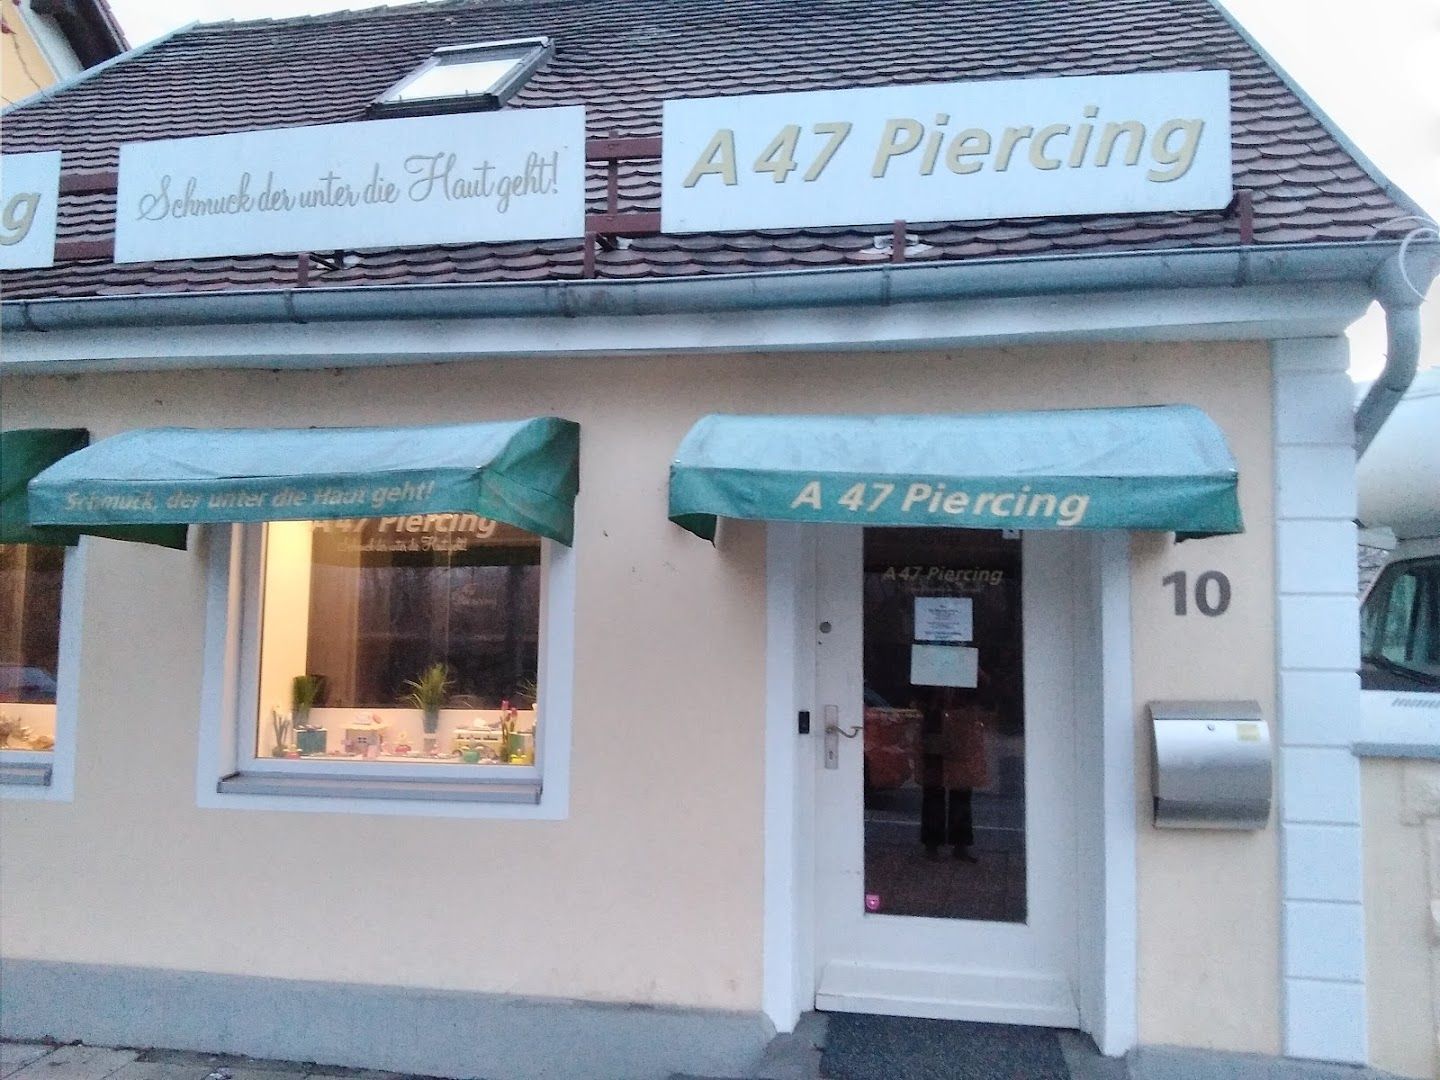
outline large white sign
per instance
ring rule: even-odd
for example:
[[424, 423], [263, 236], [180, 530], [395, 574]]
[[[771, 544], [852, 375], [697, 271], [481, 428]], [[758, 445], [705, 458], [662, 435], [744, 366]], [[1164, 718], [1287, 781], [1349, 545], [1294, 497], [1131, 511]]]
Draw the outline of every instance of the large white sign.
[[584, 235], [584, 109], [573, 107], [410, 118], [268, 130], [122, 145], [117, 196], [115, 262], [130, 262], [214, 256], [576, 237]]
[[5, 155], [0, 160], [0, 270], [52, 266], [54, 261], [61, 151]]
[[1232, 198], [1229, 79], [1227, 70], [995, 81], [666, 101], [663, 120], [662, 216], [665, 233], [771, 228], [1211, 209], [1223, 208]]

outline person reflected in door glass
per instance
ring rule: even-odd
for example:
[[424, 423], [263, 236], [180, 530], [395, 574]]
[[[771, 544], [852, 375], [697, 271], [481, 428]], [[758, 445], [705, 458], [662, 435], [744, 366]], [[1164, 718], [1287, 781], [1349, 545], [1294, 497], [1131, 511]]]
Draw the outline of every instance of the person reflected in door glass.
[[986, 748], [986, 712], [972, 701], [963, 701], [961, 692], [952, 687], [936, 687], [922, 704], [919, 774], [922, 789], [920, 833], [927, 857], [939, 860], [942, 848], [950, 845], [954, 858], [971, 863], [978, 861], [971, 849], [975, 842], [972, 805], [972, 792], [989, 784]]

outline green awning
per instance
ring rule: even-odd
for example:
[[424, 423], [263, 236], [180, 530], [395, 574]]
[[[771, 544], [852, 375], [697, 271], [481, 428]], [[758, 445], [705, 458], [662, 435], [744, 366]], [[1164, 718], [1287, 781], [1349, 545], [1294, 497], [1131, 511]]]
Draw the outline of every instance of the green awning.
[[217, 523], [402, 516], [466, 511], [493, 518], [568, 544], [573, 536], [573, 502], [578, 489], [578, 424], [555, 417], [542, 417], [514, 421], [411, 427], [276, 429], [141, 429], [104, 439], [57, 462], [34, 479], [28, 488], [31, 523], [89, 528], [100, 525]]
[[131, 528], [73, 528], [33, 525], [29, 512], [27, 485], [36, 475], [56, 462], [88, 445], [90, 433], [82, 428], [15, 429], [0, 432], [0, 543], [74, 545], [82, 533], [184, 549], [186, 529], [170, 526]]
[[972, 528], [1161, 530], [1194, 536], [1241, 532], [1236, 463], [1219, 429], [1202, 410], [1189, 406], [1146, 407], [948, 415], [772, 416], [711, 415], [700, 420], [682, 441], [670, 473], [670, 519], [693, 533], [713, 540], [718, 516], [757, 520]]

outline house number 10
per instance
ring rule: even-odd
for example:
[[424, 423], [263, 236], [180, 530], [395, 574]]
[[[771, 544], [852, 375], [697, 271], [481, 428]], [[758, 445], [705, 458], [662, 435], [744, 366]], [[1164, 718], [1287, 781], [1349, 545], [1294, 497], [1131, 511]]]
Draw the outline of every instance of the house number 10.
[[[1232, 591], [1230, 579], [1223, 572], [1210, 570], [1197, 575], [1194, 586], [1194, 605], [1204, 616], [1213, 617], [1223, 614], [1230, 606]], [[1188, 575], [1183, 571], [1176, 571], [1162, 578], [1162, 585], [1173, 588], [1174, 612], [1178, 617], [1188, 615]]]

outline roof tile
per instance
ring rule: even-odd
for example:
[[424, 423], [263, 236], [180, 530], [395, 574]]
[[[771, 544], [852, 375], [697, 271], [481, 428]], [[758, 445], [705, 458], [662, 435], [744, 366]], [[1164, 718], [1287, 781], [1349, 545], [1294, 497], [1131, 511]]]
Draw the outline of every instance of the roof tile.
[[[979, 0], [945, 4], [916, 0], [447, 0], [286, 20], [197, 25], [58, 94], [5, 112], [6, 151], [62, 149], [67, 170], [113, 168], [122, 142], [363, 119], [369, 102], [440, 46], [548, 33], [557, 42], [554, 58], [507, 104], [512, 110], [584, 103], [591, 136], [653, 136], [660, 132], [661, 103], [668, 98], [1073, 74], [1226, 68], [1231, 72], [1234, 185], [1254, 193], [1256, 237], [1263, 243], [1345, 242], [1368, 239], [1387, 222], [1412, 211], [1361, 167], [1206, 0]], [[1238, 243], [1238, 222], [1214, 211], [1194, 214], [1100, 215], [1078, 218], [926, 223], [906, 226], [945, 260], [977, 259], [1050, 251], [1116, 251]], [[650, 236], [595, 254], [598, 276], [627, 279], [866, 263], [857, 256], [891, 234], [887, 225], [850, 228], [765, 230], [742, 234]], [[580, 276], [584, 252], [578, 239], [366, 251], [356, 266], [330, 271], [312, 265], [312, 284], [570, 280]], [[298, 276], [293, 255], [115, 265], [95, 260], [3, 275], [9, 298], [293, 286]], [[113, 225], [113, 194], [63, 196], [58, 221], [61, 239], [104, 239]], [[658, 162], [626, 160], [618, 165], [619, 211], [654, 211], [661, 205]], [[593, 162], [585, 185], [591, 211], [606, 208], [605, 165]]]

